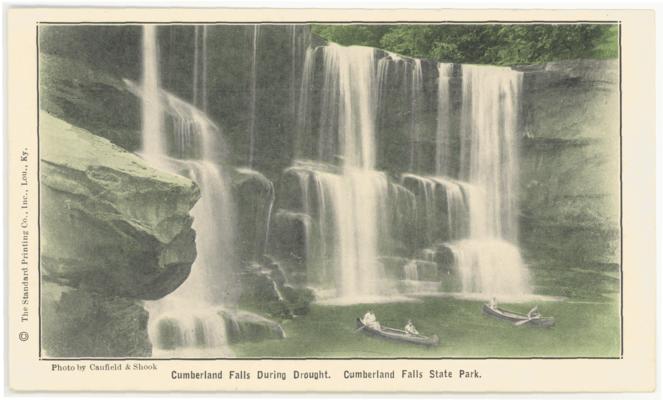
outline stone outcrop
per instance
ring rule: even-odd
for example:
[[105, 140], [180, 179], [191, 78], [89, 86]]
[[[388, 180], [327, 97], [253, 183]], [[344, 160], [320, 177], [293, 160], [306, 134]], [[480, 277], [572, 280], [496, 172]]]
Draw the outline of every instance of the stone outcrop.
[[[198, 187], [190, 180], [153, 169], [137, 156], [125, 151], [106, 140], [43, 112], [40, 116], [41, 168], [41, 253], [42, 279], [60, 288], [61, 295], [51, 295], [44, 302], [44, 315], [52, 315], [57, 324], [45, 324], [45, 350], [51, 355], [85, 355], [89, 356], [149, 354], [145, 330], [147, 315], [139, 301], [158, 299], [173, 291], [187, 278], [196, 255], [195, 236], [189, 211], [200, 196]], [[132, 330], [135, 346], [129, 348], [119, 347], [104, 339], [105, 335], [122, 335]], [[78, 346], [76, 335], [64, 334], [78, 325], [91, 338]], [[71, 317], [62, 317], [71, 312]]]
[[277, 263], [266, 257], [261, 264], [256, 263], [245, 265], [240, 276], [242, 290], [240, 298], [240, 306], [263, 313], [276, 318], [286, 319], [308, 313], [310, 305], [314, 299], [314, 294], [310, 289], [303, 287], [296, 287], [289, 284], [283, 271]]
[[259, 172], [243, 168], [234, 170], [233, 179], [233, 189], [237, 210], [238, 244], [238, 252], [241, 259], [249, 261], [258, 261], [265, 252], [265, 248], [268, 237], [268, 231], [274, 200], [274, 187], [271, 181]]
[[271, 229], [271, 234], [270, 251], [283, 263], [282, 267], [287, 271], [289, 277], [295, 282], [305, 284], [308, 280], [307, 262], [313, 261], [308, 258], [307, 249], [307, 234], [312, 228], [312, 222], [311, 217], [307, 214], [294, 212], [283, 210], [278, 210], [273, 214]]
[[75, 287], [83, 286], [97, 292], [149, 300], [157, 299], [172, 291], [186, 279], [196, 255], [191, 219], [188, 213], [199, 197], [199, 190], [194, 183], [182, 177], [160, 172], [147, 166], [139, 157], [122, 150], [108, 142], [42, 112], [40, 120], [40, 130], [42, 145], [42, 267], [46, 277], [59, 283]]

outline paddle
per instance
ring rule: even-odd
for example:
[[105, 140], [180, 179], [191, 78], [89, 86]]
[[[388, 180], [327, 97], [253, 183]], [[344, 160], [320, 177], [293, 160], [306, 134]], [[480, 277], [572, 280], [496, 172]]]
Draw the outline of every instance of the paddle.
[[538, 308], [538, 306], [535, 306], [527, 313], [528, 319], [515, 322], [514, 325], [516, 326], [520, 326], [532, 321], [533, 320], [540, 319], [541, 317], [540, 315], [536, 315], [532, 316], [532, 315]]
[[520, 326], [525, 324], [531, 321], [532, 320], [531, 318], [529, 319], [523, 320], [515, 322], [514, 325], [516, 326]]

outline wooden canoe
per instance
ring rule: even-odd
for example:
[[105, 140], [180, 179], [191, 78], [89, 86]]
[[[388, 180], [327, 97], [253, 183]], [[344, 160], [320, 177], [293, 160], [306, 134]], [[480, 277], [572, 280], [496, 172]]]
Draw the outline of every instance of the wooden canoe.
[[356, 318], [357, 330], [361, 330], [365, 334], [389, 340], [402, 342], [431, 347], [439, 345], [439, 339], [436, 334], [431, 337], [420, 335], [411, 334], [403, 330], [392, 328], [382, 326], [380, 329], [375, 329], [368, 326], [363, 323], [360, 318]]
[[541, 316], [530, 318], [525, 314], [523, 314], [505, 310], [498, 307], [491, 307], [487, 304], [483, 304], [483, 312], [487, 315], [514, 323], [517, 323], [525, 325], [530, 325], [548, 328], [554, 326], [555, 322], [554, 317], [541, 317]]

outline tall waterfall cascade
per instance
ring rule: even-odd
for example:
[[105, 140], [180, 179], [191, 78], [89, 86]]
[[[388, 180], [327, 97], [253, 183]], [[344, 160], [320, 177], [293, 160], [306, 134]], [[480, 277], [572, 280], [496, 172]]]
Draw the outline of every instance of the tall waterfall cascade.
[[[435, 190], [430, 188], [439, 182], [446, 195], [447, 215], [460, 220], [465, 219], [467, 223], [460, 225], [449, 219], [446, 225], [450, 228], [445, 242], [436, 244], [451, 253], [453, 260], [453, 268], [461, 277], [461, 290], [466, 293], [479, 293], [488, 296], [516, 296], [528, 294], [528, 275], [517, 245], [517, 180], [518, 172], [517, 137], [522, 73], [499, 67], [462, 65], [462, 100], [460, 130], [460, 168], [458, 180], [451, 187], [447, 178], [442, 181], [437, 177], [421, 178], [424, 186], [424, 210], [434, 208]], [[436, 161], [436, 173], [441, 174], [450, 171], [443, 158], [449, 157], [449, 115], [448, 66], [439, 65], [438, 122]], [[427, 215], [427, 220], [437, 221], [433, 215]], [[465, 218], [458, 210], [465, 208]]]
[[[306, 54], [298, 114], [297, 160], [292, 168], [299, 176], [305, 213], [314, 217], [307, 235], [308, 270], [313, 283], [326, 284], [332, 279], [338, 297], [360, 301], [362, 297], [388, 294], [392, 289], [386, 281], [382, 258], [396, 252], [390, 245], [397, 235], [414, 250], [410, 257], [436, 262], [446, 254], [447, 274], [455, 274], [458, 284], [450, 290], [486, 296], [517, 296], [529, 293], [527, 271], [517, 246], [517, 200], [519, 106], [522, 75], [510, 68], [463, 65], [456, 70], [453, 64], [436, 64], [437, 96], [433, 105], [424, 88], [426, 78], [422, 61], [364, 47], [330, 44], [309, 49]], [[409, 132], [402, 132], [410, 148], [401, 149], [402, 156], [407, 157], [409, 172], [403, 173], [395, 191], [387, 173], [378, 170], [377, 165], [386, 105], [393, 101], [394, 85], [398, 86], [409, 117]], [[431, 135], [433, 152], [428, 174], [420, 175], [422, 150]], [[404, 262], [401, 276], [409, 280], [418, 275], [415, 262]], [[431, 133], [423, 118], [426, 109], [436, 109], [436, 122]], [[405, 232], [408, 214], [415, 226], [411, 232]], [[460, 106], [454, 106], [454, 100], [459, 94]], [[414, 198], [411, 207], [402, 202]], [[453, 84], [461, 87], [453, 93]]]
[[523, 265], [517, 245], [517, 181], [518, 171], [517, 140], [519, 104], [523, 74], [506, 68], [478, 66], [462, 66], [463, 100], [461, 131], [462, 138], [460, 178], [470, 183], [472, 189], [469, 196], [470, 226], [469, 240], [459, 242], [451, 246], [463, 278], [463, 287], [465, 291], [493, 294], [527, 294], [527, 270]]
[[[143, 79], [141, 93], [143, 108], [143, 152], [149, 160], [155, 160], [158, 166], [176, 173], [185, 174], [198, 184], [202, 196], [191, 211], [196, 238], [197, 256], [192, 266], [191, 273], [184, 283], [173, 292], [160, 300], [147, 302], [145, 306], [149, 312], [148, 333], [153, 346], [153, 356], [170, 356], [182, 353], [188, 356], [197, 352], [209, 356], [228, 355], [225, 321], [219, 314], [220, 309], [233, 301], [233, 267], [235, 263], [234, 205], [228, 180], [219, 164], [219, 158], [222, 153], [219, 130], [203, 111], [207, 106], [207, 74], [206, 57], [207, 27], [196, 27], [194, 38], [193, 102], [195, 106], [161, 89], [159, 83], [157, 40], [156, 26], [146, 25], [143, 31]], [[155, 127], [154, 121], [162, 121]]]
[[[305, 182], [311, 179], [314, 183], [313, 188], [307, 188], [306, 207], [317, 211], [317, 255], [312, 257], [311, 276], [334, 277], [335, 297], [352, 302], [384, 294], [381, 281], [384, 275], [378, 259], [379, 239], [379, 219], [386, 211], [388, 181], [385, 174], [375, 170], [376, 154], [376, 110], [378, 89], [375, 49], [357, 46], [347, 47], [332, 44], [309, 50], [304, 68], [305, 74], [302, 91], [302, 103], [299, 111], [307, 113], [310, 85], [321, 84], [321, 92], [317, 138], [318, 142], [311, 156], [325, 165], [317, 166], [313, 163], [299, 163], [298, 169]], [[313, 82], [312, 72], [317, 59], [322, 63], [322, 82]], [[304, 133], [311, 124], [306, 115], [300, 119], [299, 131]]]

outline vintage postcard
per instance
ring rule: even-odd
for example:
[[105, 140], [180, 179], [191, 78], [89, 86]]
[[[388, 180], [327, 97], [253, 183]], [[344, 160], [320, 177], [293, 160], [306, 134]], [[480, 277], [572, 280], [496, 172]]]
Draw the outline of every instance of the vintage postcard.
[[71, 9], [14, 8], [8, 11], [8, 348], [10, 388], [17, 391], [310, 391], [451, 392], [650, 391], [655, 389], [654, 26], [653, 11], [391, 10]]

